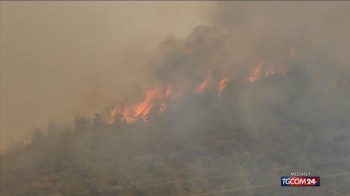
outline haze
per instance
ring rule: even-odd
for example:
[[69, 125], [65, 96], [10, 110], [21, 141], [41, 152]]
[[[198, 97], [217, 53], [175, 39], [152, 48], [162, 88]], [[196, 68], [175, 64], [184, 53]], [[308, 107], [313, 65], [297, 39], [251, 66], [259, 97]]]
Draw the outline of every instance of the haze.
[[[3, 140], [9, 144], [5, 152], [0, 154], [1, 168], [0, 184], [1, 195], [193, 195], [216, 195], [221, 193], [239, 195], [349, 195], [350, 156], [350, 69], [349, 64], [350, 2], [244, 2], [234, 1], [217, 3], [137, 2], [92, 2], [2, 3], [1, 42], [2, 56], [1, 113]], [[281, 188], [280, 177], [299, 171], [322, 177], [321, 186], [316, 188]]]
[[3, 149], [11, 142], [15, 142], [26, 136], [30, 135], [35, 128], [44, 127], [51, 121], [70, 123], [76, 115], [89, 115], [105, 109], [117, 100], [129, 98], [138, 93], [142, 93], [137, 90], [151, 74], [144, 74], [151, 71], [147, 68], [147, 64], [141, 62], [148, 58], [146, 54], [157, 48], [158, 43], [168, 36], [185, 37], [191, 31], [194, 26], [204, 23], [200, 10], [209, 7], [209, 3], [197, 2], [53, 2], [1, 2], [1, 148]]

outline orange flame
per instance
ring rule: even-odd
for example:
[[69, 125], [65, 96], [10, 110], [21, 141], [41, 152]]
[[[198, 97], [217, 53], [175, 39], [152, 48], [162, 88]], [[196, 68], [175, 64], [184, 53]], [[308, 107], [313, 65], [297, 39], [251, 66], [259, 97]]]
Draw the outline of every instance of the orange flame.
[[[168, 109], [177, 110], [177, 107], [174, 103], [178, 102], [182, 95], [182, 93], [177, 89], [175, 92], [172, 86], [168, 84], [160, 88], [151, 88], [145, 92], [143, 101], [135, 105], [130, 107], [126, 107], [118, 106], [113, 109], [110, 113], [111, 118], [107, 123], [114, 124], [117, 117], [127, 123], [133, 123], [138, 121], [149, 122], [149, 115], [152, 111], [155, 112], [162, 113]], [[254, 82], [259, 79], [263, 77], [268, 77], [277, 74], [285, 75], [287, 72], [287, 68], [282, 69], [277, 71], [272, 67], [266, 67], [263, 63], [259, 63], [252, 69], [249, 76], [245, 79], [249, 82]], [[211, 73], [209, 73], [206, 79], [195, 89], [195, 93], [202, 93], [206, 89], [207, 89], [210, 83], [213, 79]], [[220, 98], [227, 87], [229, 81], [229, 77], [224, 77], [219, 81], [217, 89], [218, 95]]]
[[227, 85], [229, 81], [228, 77], [223, 78], [221, 81], [220, 79], [218, 90], [219, 96], [221, 96]]
[[128, 108], [125, 108], [123, 112], [122, 113], [123, 118], [121, 118], [127, 122], [127, 123], [131, 123], [136, 122], [137, 118], [136, 119], [135, 113]]
[[145, 92], [145, 96], [143, 101], [140, 103], [132, 107], [120, 108], [122, 107], [118, 106], [114, 109], [111, 112], [111, 119], [109, 122], [110, 124], [114, 123], [115, 119], [119, 114], [123, 120], [128, 123], [132, 123], [138, 121], [136, 120], [141, 120], [147, 123], [149, 114], [151, 112], [155, 105], [157, 106], [158, 110], [159, 113], [164, 112], [166, 108], [165, 99], [166, 98], [171, 96], [172, 94], [172, 87], [168, 84], [165, 89], [165, 90], [159, 89], [161, 88], [156, 88], [150, 89]]
[[23, 139], [21, 143], [21, 144], [25, 146], [26, 145], [28, 145], [32, 144], [32, 138], [28, 137], [27, 137], [23, 138]]
[[248, 78], [247, 80], [250, 82], [254, 82], [257, 80], [262, 78], [263, 77], [267, 77], [272, 76], [277, 74], [282, 75], [286, 75], [288, 71], [287, 67], [285, 66], [281, 66], [277, 71], [273, 66], [269, 66], [267, 67], [262, 64], [258, 64], [251, 72], [251, 74]]
[[210, 74], [209, 74], [206, 80], [199, 85], [196, 89], [195, 92], [197, 93], [201, 93], [206, 89], [208, 85], [211, 81], [212, 79]]
[[114, 108], [110, 113], [111, 118], [110, 119], [108, 122], [110, 124], [111, 124], [115, 122], [115, 119], [118, 114], [123, 113], [123, 109], [118, 106], [119, 107]]
[[145, 97], [144, 101], [137, 106], [136, 106], [134, 110], [136, 118], [137, 117], [141, 117], [145, 122], [146, 120], [148, 115], [153, 107], [155, 102], [158, 97], [159, 99], [160, 93], [158, 89], [150, 89], [145, 93]]
[[258, 64], [251, 72], [251, 75], [248, 77], [248, 81], [253, 82], [257, 81], [256, 80], [260, 79], [261, 75], [261, 71], [263, 64], [262, 63]]

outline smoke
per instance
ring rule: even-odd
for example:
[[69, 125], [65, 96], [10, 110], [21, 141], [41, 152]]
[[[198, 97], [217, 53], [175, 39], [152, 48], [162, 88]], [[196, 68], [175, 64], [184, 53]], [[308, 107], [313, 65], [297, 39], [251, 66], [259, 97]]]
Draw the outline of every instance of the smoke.
[[[8, 167], [3, 175], [12, 176], [21, 168], [29, 175], [19, 177], [23, 180], [36, 179], [33, 186], [23, 186], [23, 192], [8, 188], [7, 193], [23, 194], [27, 191], [38, 194], [51, 193], [80, 192], [84, 194], [105, 193], [104, 187], [110, 187], [115, 194], [170, 195], [199, 194], [243, 187], [248, 187], [245, 193], [254, 195], [262, 192], [249, 188], [263, 186], [262, 182], [276, 182], [281, 175], [289, 175], [290, 170], [308, 170], [314, 175], [329, 175], [335, 172], [348, 172], [349, 139], [350, 91], [350, 58], [346, 53], [349, 49], [350, 19], [349, 2], [219, 2], [206, 17], [208, 24], [196, 26], [185, 38], [171, 37], [163, 40], [156, 51], [146, 59], [137, 63], [145, 69], [139, 70], [142, 83], [136, 82], [134, 99], [116, 99], [112, 114], [113, 119], [108, 122], [98, 114], [91, 120], [79, 117], [71, 128], [51, 124], [44, 138], [38, 131], [31, 144], [16, 147], [4, 158]], [[350, 194], [343, 180], [329, 180], [317, 190], [281, 190], [276, 187], [263, 190], [265, 194], [277, 195], [286, 194]], [[87, 98], [87, 105], [91, 104], [104, 84], [92, 82], [93, 94]], [[20, 183], [13, 177], [5, 184], [10, 187]], [[24, 166], [18, 162], [22, 158], [32, 165]], [[40, 166], [43, 160], [49, 163], [42, 170]], [[271, 171], [260, 175], [252, 175], [266, 170]], [[331, 165], [321, 165], [330, 161], [338, 163]], [[11, 154], [21, 154], [18, 158], [11, 158]], [[32, 187], [42, 187], [33, 192]], [[226, 175], [230, 172], [238, 175]]]
[[186, 3], [186, 7], [180, 2], [106, 2], [102, 3], [90, 2], [1, 2], [1, 133], [1, 149], [5, 148], [9, 144], [31, 134], [32, 130], [38, 127], [44, 128], [50, 120], [59, 121], [71, 124], [76, 114], [92, 116], [96, 112], [101, 112], [117, 100], [126, 100], [142, 96], [142, 90], [153, 81], [152, 73], [145, 63], [149, 57], [149, 53], [167, 36], [185, 37], [192, 27], [203, 22], [200, 15], [199, 10], [202, 3]]
[[235, 92], [242, 117], [241, 118], [247, 128], [258, 129], [265, 122], [273, 122], [274, 114], [265, 113], [270, 110], [279, 110], [283, 113], [291, 112], [308, 122], [312, 121], [321, 127], [325, 124], [337, 125], [339, 120], [345, 121], [345, 116], [339, 115], [339, 108], [344, 115], [349, 113], [347, 101], [345, 100], [350, 71], [348, 66], [349, 58], [345, 53], [349, 48], [348, 34], [350, 30], [348, 9], [349, 3], [345, 2], [334, 3], [324, 2], [221, 2], [211, 17], [211, 24], [207, 26], [197, 26], [185, 40], [173, 39], [167, 39], [161, 45], [157, 60], [151, 64], [156, 66], [155, 75], [159, 80], [178, 86], [191, 89], [206, 78], [209, 72], [213, 73], [217, 78], [228, 76], [232, 79], [243, 80], [257, 64], [261, 63], [268, 67], [273, 67], [278, 72], [283, 72], [287, 69], [290, 72], [282, 84], [276, 84], [277, 80], [267, 81], [254, 87], [239, 89]]

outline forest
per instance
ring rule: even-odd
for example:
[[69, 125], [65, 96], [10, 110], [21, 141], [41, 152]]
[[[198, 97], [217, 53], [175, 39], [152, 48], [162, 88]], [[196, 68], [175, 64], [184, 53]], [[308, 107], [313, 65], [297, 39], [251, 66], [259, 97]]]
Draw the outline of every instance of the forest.
[[[209, 87], [201, 94], [189, 92], [183, 96], [176, 109], [168, 109], [161, 113], [154, 108], [150, 111], [147, 122], [139, 120], [133, 123], [126, 122], [121, 116], [117, 116], [113, 123], [106, 122], [102, 115], [96, 114], [94, 118], [77, 117], [73, 126], [51, 123], [46, 130], [35, 130], [30, 142], [13, 144], [10, 150], [1, 156], [2, 178], [2, 195], [200, 195], [204, 194], [253, 195], [261, 194], [268, 195], [292, 195], [296, 194], [319, 195], [349, 195], [348, 185], [350, 182], [346, 175], [349, 171], [349, 111], [342, 108], [350, 96], [347, 86], [339, 84], [336, 88], [331, 89], [333, 102], [326, 100], [315, 102], [315, 97], [321, 97], [323, 88], [311, 92], [301, 88], [302, 67], [289, 72], [286, 76], [273, 76], [261, 79], [253, 83], [244, 84], [230, 82], [222, 96], [218, 97], [215, 90]], [[321, 186], [316, 188], [284, 188], [279, 185], [280, 176], [289, 174], [294, 171], [307, 171], [316, 176], [321, 176]], [[258, 91], [263, 87], [271, 92], [280, 94], [278, 99], [269, 99], [264, 91]], [[237, 92], [248, 95], [254, 99], [248, 100], [238, 96]], [[255, 121], [248, 122], [249, 126], [245, 125], [247, 114]], [[253, 112], [242, 110], [252, 103]], [[305, 110], [310, 110], [310, 114], [306, 116]]]
[[[209, 18], [208, 24], [195, 26], [186, 38], [169, 37], [162, 41], [152, 57], [141, 62], [147, 73], [140, 71], [140, 75], [150, 74], [142, 85], [136, 86], [140, 93], [111, 104], [107, 112], [97, 112], [93, 117], [81, 115], [76, 117], [73, 124], [60, 123], [56, 118], [44, 128], [33, 130], [31, 136], [14, 143], [0, 156], [1, 166], [1, 196], [72, 195], [276, 195], [350, 195], [350, 119], [350, 83], [349, 54], [350, 15], [348, 2], [315, 2], [220, 2]], [[280, 176], [289, 176], [292, 172], [310, 172], [312, 176], [321, 176], [320, 187], [281, 187]]]

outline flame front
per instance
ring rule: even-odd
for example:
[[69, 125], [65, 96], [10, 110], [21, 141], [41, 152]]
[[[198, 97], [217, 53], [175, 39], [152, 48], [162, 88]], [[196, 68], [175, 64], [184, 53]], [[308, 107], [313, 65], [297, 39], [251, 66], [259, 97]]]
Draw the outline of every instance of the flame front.
[[143, 120], [141, 121], [146, 122], [148, 121], [148, 117], [151, 111], [156, 107], [160, 113], [165, 111], [166, 108], [165, 99], [171, 96], [172, 94], [172, 88], [170, 85], [166, 85], [166, 86], [165, 90], [160, 88], [156, 88], [150, 89], [145, 92], [144, 100], [140, 103], [132, 107], [122, 107], [118, 106], [111, 111], [111, 118], [109, 122], [110, 124], [114, 123], [115, 119], [119, 116], [121, 116], [121, 117], [125, 122], [130, 123], [136, 122], [138, 120]]
[[[174, 90], [173, 86], [169, 84], [163, 85], [157, 88], [153, 88], [146, 90], [143, 101], [133, 106], [126, 107], [119, 105], [113, 109], [110, 113], [111, 119], [107, 122], [111, 124], [115, 123], [115, 119], [120, 119], [127, 123], [133, 123], [139, 121], [147, 123], [149, 122], [149, 117], [150, 113], [155, 112], [162, 113], [168, 109], [177, 110], [178, 106], [176, 104], [182, 96], [182, 92], [178, 89]], [[259, 63], [252, 69], [246, 79], [247, 82], [254, 82], [265, 77], [269, 77], [277, 74], [282, 75], [286, 75], [288, 70], [286, 66], [281, 66], [276, 71], [275, 67], [270, 65], [268, 66], [262, 63]], [[216, 80], [212, 75], [210, 71], [207, 77], [202, 83], [201, 82], [198, 86], [194, 91], [194, 93], [202, 93], [208, 88], [213, 88], [214, 86], [209, 87], [209, 84]], [[221, 98], [227, 86], [231, 78], [227, 77], [223, 77], [217, 84], [217, 94]], [[290, 57], [294, 57], [296, 52], [292, 49], [290, 53]]]
[[26, 137], [22, 139], [24, 140], [21, 141], [21, 144], [25, 146], [25, 145], [29, 145], [32, 144], [32, 138], [30, 137]]
[[261, 75], [261, 71], [263, 64], [261, 64], [263, 63], [259, 64], [251, 71], [251, 75], [248, 77], [248, 81], [253, 82], [254, 82], [259, 79], [260, 79]]
[[212, 79], [210, 74], [209, 74], [206, 80], [199, 85], [196, 89], [195, 92], [197, 93], [201, 93], [206, 89], [208, 85], [211, 81]]
[[222, 81], [221, 79], [219, 83], [218, 92], [219, 96], [221, 96], [227, 85], [229, 81], [229, 79], [230, 78], [227, 77], [223, 78]]

